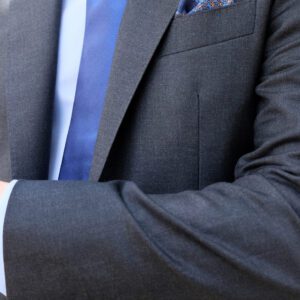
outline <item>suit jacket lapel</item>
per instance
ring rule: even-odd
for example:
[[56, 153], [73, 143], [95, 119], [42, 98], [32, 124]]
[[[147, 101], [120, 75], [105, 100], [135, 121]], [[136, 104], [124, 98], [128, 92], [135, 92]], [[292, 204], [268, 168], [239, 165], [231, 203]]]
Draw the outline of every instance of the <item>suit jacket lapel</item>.
[[109, 85], [106, 97], [106, 101], [100, 125], [93, 163], [89, 179], [97, 181], [99, 179], [117, 133], [129, 105], [143, 75], [163, 35], [176, 11], [179, 0], [128, 0], [128, 2], [122, 22], [116, 47]]
[[7, 105], [8, 124], [11, 153], [12, 173], [12, 178], [39, 179], [46, 179], [48, 174], [50, 136], [51, 132], [51, 116], [54, 90], [57, 54], [57, 45], [61, 5], [61, 0], [25, 0], [16, 0], [11, 3], [7, 23], [8, 37], [5, 43], [4, 73], [5, 88], [4, 95]]
[[[11, 3], [7, 25], [8, 37], [5, 47], [5, 58], [1, 64], [3, 65], [5, 86], [4, 97], [7, 103], [8, 124], [11, 152], [12, 178], [37, 179], [46, 179], [48, 175], [49, 156], [51, 132], [51, 119], [57, 60], [57, 52], [61, 7], [61, 1], [57, 0], [29, 0], [25, 1], [16, 0]], [[106, 98], [106, 103], [101, 121], [90, 178], [97, 181], [101, 174], [112, 145], [130, 102], [147, 67], [171, 19], [175, 13], [179, 0], [128, 0], [127, 6], [121, 26], [112, 69], [111, 76]]]

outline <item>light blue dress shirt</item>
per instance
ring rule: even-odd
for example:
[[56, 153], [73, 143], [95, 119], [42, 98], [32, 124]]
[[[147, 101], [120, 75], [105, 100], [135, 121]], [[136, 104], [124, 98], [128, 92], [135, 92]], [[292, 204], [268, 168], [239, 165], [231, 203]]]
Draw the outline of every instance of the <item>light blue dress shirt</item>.
[[[76, 89], [77, 81], [79, 70], [85, 30], [86, 8], [86, 0], [63, 0], [62, 14], [59, 45], [56, 86], [55, 91], [54, 115], [53, 118], [52, 139], [49, 170], [49, 179], [54, 181], [58, 179], [68, 132], [70, 124]], [[0, 292], [6, 296], [6, 287], [3, 252], [3, 229], [6, 210], [10, 195], [17, 181], [12, 181], [6, 190], [0, 202]]]
[[86, 13], [86, 0], [64, 0], [60, 35], [58, 60], [55, 97], [51, 148], [49, 172], [49, 179], [56, 180], [58, 179], [68, 133], [71, 120], [73, 106], [75, 97], [77, 81], [78, 77], [84, 38]]

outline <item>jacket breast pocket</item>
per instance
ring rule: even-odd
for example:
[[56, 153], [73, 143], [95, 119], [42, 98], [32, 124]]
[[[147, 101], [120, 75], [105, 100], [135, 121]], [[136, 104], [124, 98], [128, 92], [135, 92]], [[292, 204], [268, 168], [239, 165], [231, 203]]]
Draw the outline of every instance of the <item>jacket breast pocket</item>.
[[175, 17], [170, 25], [169, 29], [162, 44], [162, 48], [160, 49], [159, 56], [164, 56], [211, 45], [214, 44], [231, 40], [237, 38], [252, 34], [255, 28], [256, 6], [256, 0], [239, 0], [236, 4], [223, 8], [207, 11], [200, 11], [190, 15], [184, 15]]

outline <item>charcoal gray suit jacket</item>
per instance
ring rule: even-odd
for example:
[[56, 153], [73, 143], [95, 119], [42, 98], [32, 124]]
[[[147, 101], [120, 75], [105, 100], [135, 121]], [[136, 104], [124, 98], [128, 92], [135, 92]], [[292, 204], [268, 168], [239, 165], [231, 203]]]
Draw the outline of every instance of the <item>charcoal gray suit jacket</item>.
[[129, 0], [121, 27], [89, 182], [47, 182], [53, 99], [57, 60], [57, 45], [61, 6], [60, 0], [14, 0], [8, 14], [1, 16], [0, 79], [0, 176], [2, 180], [22, 179], [16, 186], [9, 202], [4, 229], [4, 253], [8, 294], [8, 299], [212, 299], [300, 299], [300, 0], [240, 0], [231, 7], [174, 18], [178, 0]]

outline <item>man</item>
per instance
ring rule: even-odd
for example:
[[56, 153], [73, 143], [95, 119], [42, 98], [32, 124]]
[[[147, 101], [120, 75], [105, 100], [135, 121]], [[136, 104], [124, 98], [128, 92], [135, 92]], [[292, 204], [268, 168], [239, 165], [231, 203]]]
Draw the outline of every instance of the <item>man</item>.
[[3, 238], [5, 274], [3, 292], [10, 299], [274, 299], [300, 299], [300, 2], [296, 0], [172, 0], [82, 1], [14, 0], [1, 20], [0, 159], [2, 217], [5, 221]]

